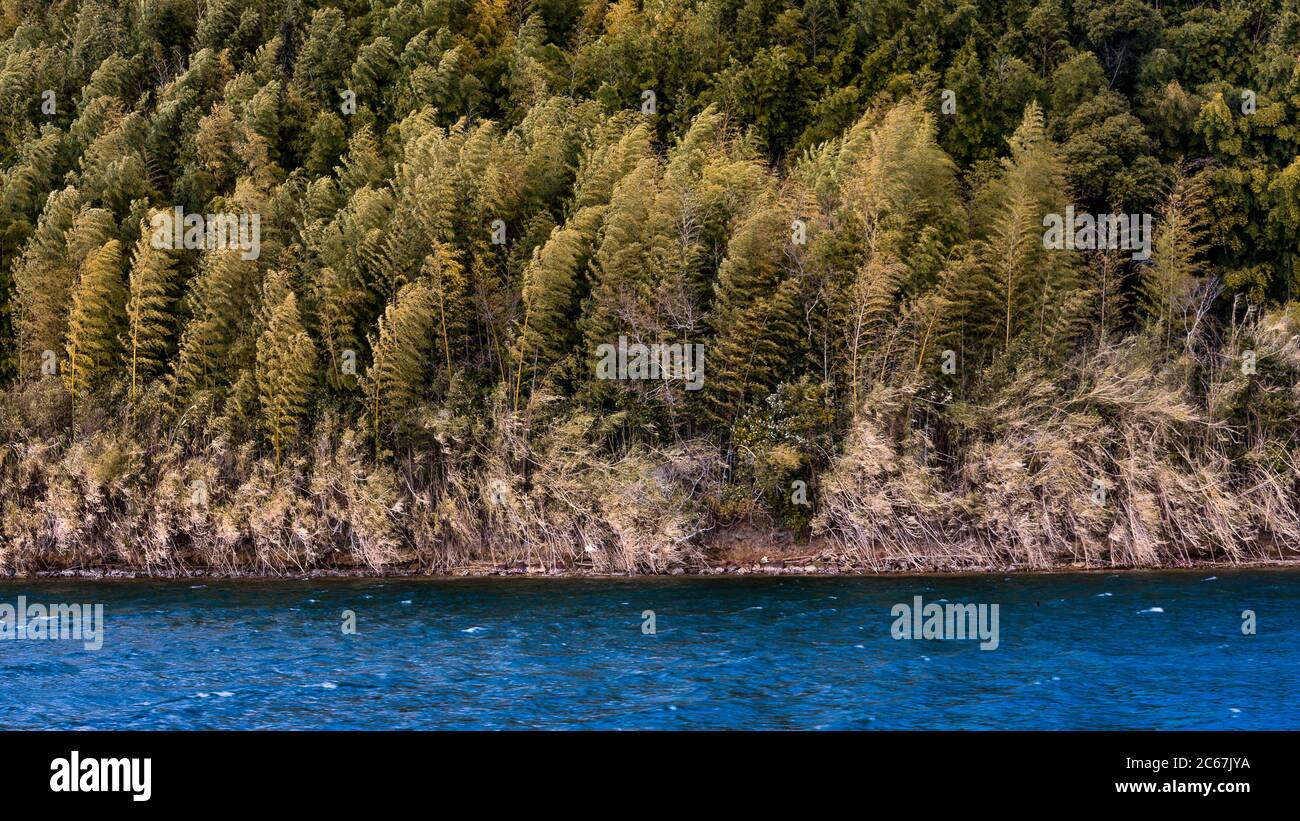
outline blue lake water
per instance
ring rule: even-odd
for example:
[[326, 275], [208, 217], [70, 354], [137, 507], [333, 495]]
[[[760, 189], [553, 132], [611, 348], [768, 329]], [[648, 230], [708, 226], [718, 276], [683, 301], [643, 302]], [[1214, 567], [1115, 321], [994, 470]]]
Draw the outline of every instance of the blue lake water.
[[[0, 582], [0, 602], [103, 603], [104, 646], [93, 652], [77, 641], [0, 640], [0, 727], [76, 729], [435, 729], [1300, 729], [1300, 571], [1206, 571], [1191, 572], [843, 578], [756, 578], [353, 580], [203, 582], [89, 581]], [[890, 609], [919, 595], [926, 601], [999, 604], [999, 646], [982, 651], [977, 640], [895, 640]], [[1256, 635], [1242, 633], [1244, 610], [1256, 613]], [[342, 632], [346, 610], [355, 613], [356, 634]], [[654, 634], [644, 633], [646, 610], [654, 610]]]

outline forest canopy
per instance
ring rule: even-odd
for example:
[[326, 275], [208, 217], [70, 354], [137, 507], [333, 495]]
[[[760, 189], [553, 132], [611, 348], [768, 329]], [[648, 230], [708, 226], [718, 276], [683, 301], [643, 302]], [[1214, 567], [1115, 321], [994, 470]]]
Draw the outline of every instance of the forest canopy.
[[331, 567], [449, 571], [479, 566], [657, 573], [716, 560], [718, 535], [740, 528], [837, 567], [924, 568], [1148, 565], [1295, 557], [1300, 532], [1300, 5], [1294, 0], [1153, 3], [1142, 0], [380, 0], [333, 3], [236, 0], [0, 1], [0, 572], [104, 566], [277, 570]]

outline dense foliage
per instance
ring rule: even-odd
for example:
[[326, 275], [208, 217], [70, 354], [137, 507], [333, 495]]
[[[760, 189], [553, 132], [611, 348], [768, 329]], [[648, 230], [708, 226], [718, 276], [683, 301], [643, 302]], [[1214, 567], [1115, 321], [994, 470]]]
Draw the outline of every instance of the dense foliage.
[[[881, 567], [1133, 565], [1294, 555], [1300, 540], [1300, 306], [1300, 7], [1295, 0], [1154, 3], [1137, 0], [354, 0], [0, 1], [0, 569], [109, 565], [291, 568], [337, 564], [446, 570], [480, 563], [655, 572], [701, 561], [713, 534], [741, 521], [791, 535], [838, 561]], [[1120, 249], [1056, 250], [1044, 243], [1044, 215], [1081, 212], [1154, 215], [1150, 259]], [[597, 350], [617, 343], [702, 345], [704, 378], [599, 379]], [[258, 248], [160, 246], [158, 218], [178, 214], [257, 216]]]

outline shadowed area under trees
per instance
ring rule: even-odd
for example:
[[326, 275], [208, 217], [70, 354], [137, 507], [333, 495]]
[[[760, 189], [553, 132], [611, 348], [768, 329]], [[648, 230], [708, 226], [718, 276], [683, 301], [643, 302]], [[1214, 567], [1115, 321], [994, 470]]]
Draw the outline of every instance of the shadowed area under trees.
[[[122, 566], [151, 571], [289, 572], [317, 568], [449, 572], [496, 567], [657, 573], [730, 560], [723, 534], [747, 533], [757, 554], [848, 570], [1150, 566], [1297, 558], [1300, 533], [1300, 11], [1298, 0], [1204, 3], [1131, 0], [657, 0], [89, 1], [0, 0], [0, 574]], [[1121, 248], [1048, 247], [1045, 217], [1068, 213], [1150, 215], [1148, 258]], [[703, 355], [701, 373], [657, 366], [651, 379], [602, 379], [600, 350], [621, 344]], [[174, 215], [208, 218], [195, 244], [170, 227]], [[209, 243], [222, 217], [253, 246]]]

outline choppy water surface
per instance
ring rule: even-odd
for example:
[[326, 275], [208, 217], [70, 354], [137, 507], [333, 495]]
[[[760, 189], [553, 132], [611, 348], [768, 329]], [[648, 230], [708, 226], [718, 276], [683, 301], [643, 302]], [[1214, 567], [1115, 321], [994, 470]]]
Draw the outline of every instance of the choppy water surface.
[[[90, 652], [74, 641], [0, 640], [0, 728], [113, 728], [800, 729], [1300, 728], [1300, 573], [1293, 571], [1203, 571], [1129, 574], [875, 578], [691, 578], [635, 580], [485, 579], [454, 581], [356, 580], [208, 582], [0, 582], [0, 602], [103, 602], [105, 610], [105, 646]], [[983, 652], [976, 641], [894, 640], [891, 607], [920, 594], [927, 601], [999, 604], [999, 648]], [[1242, 611], [1256, 613], [1257, 635], [1242, 635]], [[342, 633], [345, 609], [356, 613], [356, 635]], [[643, 633], [645, 610], [654, 610], [656, 634]]]

